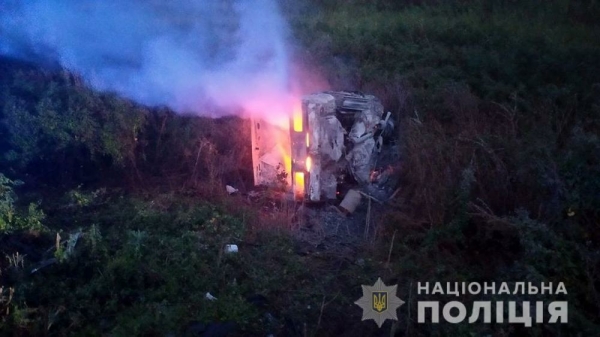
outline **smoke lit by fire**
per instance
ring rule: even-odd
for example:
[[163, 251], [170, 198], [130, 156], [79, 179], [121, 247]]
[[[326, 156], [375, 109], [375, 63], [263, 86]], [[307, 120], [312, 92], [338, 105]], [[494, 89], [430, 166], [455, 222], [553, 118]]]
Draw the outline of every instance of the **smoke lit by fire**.
[[[96, 89], [115, 92], [147, 105], [165, 105], [179, 112], [209, 115], [215, 117], [226, 114], [242, 114], [246, 117], [260, 118], [287, 131], [291, 125], [295, 131], [305, 130], [301, 115], [301, 96], [309, 92], [326, 89], [326, 85], [307, 69], [291, 62], [289, 31], [276, 0], [222, 0], [218, 1], [192, 0], [155, 1], [127, 0], [82, 1], [78, 0], [39, 0], [17, 1], [9, 0], [0, 5], [0, 53], [44, 65], [58, 66], [77, 73]], [[276, 134], [274, 151], [289, 175], [291, 166], [289, 131]]]
[[188, 0], [155, 1], [123, 0], [86, 1], [74, 0], [39, 0], [17, 1], [9, 0], [0, 5], [0, 53], [46, 65], [57, 65], [81, 74], [91, 85], [100, 90], [114, 91], [148, 105], [166, 105], [177, 111], [214, 115], [236, 113], [240, 111], [259, 113], [283, 126], [284, 116], [289, 116], [291, 103], [298, 95], [292, 95], [289, 30], [276, 0], [222, 0], [218, 1]]

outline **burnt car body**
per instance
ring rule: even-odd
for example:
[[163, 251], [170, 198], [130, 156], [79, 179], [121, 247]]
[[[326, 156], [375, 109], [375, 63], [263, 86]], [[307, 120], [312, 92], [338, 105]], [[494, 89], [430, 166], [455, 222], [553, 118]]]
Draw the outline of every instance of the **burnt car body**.
[[[283, 130], [268, 129], [263, 121], [253, 121], [253, 159], [256, 185], [270, 185], [284, 177], [296, 200], [315, 202], [336, 199], [340, 193], [339, 188], [341, 184], [347, 183], [366, 187], [374, 182], [374, 173], [381, 157], [384, 138], [390, 135], [393, 127], [389, 112], [385, 115], [381, 102], [374, 96], [356, 92], [330, 91], [303, 96], [301, 109], [294, 113], [290, 121], [287, 140], [280, 134]], [[287, 148], [289, 155], [277, 156], [277, 147]], [[276, 146], [273, 142], [281, 143]], [[286, 165], [285, 160], [291, 161]]]

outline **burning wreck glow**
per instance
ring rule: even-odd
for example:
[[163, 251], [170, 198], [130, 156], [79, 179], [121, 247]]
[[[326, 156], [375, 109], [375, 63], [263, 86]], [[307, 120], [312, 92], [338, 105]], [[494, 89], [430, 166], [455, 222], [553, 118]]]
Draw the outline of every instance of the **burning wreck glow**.
[[252, 123], [252, 148], [254, 179], [256, 185], [273, 185], [274, 181], [282, 182], [285, 172], [285, 180], [290, 192], [301, 198], [305, 192], [306, 173], [310, 171], [314, 163], [312, 158], [308, 158], [306, 151], [300, 150], [297, 158], [293, 158], [293, 148], [309, 147], [312, 141], [308, 128], [306, 117], [302, 108], [302, 90], [293, 90], [285, 95], [273, 93], [257, 96], [245, 103], [245, 110], [249, 112]]
[[315, 141], [309, 133], [307, 116], [303, 110], [303, 104], [304, 94], [328, 88], [327, 84], [322, 81], [309, 70], [297, 66], [289, 71], [293, 74], [287, 87], [272, 91], [265, 90], [260, 94], [252, 96], [250, 100], [244, 101], [243, 107], [252, 121], [252, 152], [254, 179], [256, 185], [275, 186], [282, 182], [284, 172], [288, 190], [299, 198], [305, 195], [305, 184], [309, 179], [306, 168], [310, 168], [315, 165], [313, 157], [307, 164], [307, 152], [310, 145]]
[[304, 173], [302, 172], [296, 172], [294, 178], [294, 194], [301, 197], [303, 196], [305, 192], [304, 187]]
[[292, 163], [291, 152], [290, 129], [294, 129], [294, 125], [293, 118], [295, 111], [298, 111], [300, 118], [300, 128], [302, 128], [301, 110], [294, 109], [295, 106], [299, 106], [300, 98], [293, 98], [289, 94], [286, 98], [281, 95], [264, 95], [260, 99], [256, 99], [246, 104], [246, 108], [251, 112], [251, 117], [253, 126], [252, 131], [252, 142], [255, 183], [265, 183], [268, 185], [270, 180], [274, 180], [274, 175], [278, 176], [276, 180], [281, 181], [282, 178], [281, 173], [285, 172], [286, 175], [285, 180], [288, 186], [292, 186]]
[[303, 119], [301, 107], [296, 105], [294, 108], [293, 113], [293, 128], [295, 132], [302, 132], [303, 130]]
[[[277, 137], [275, 141], [276, 141], [276, 149], [280, 156], [286, 173], [290, 175], [291, 169], [291, 153], [290, 142], [289, 137]], [[288, 130], [286, 128], [286, 135]], [[289, 184], [289, 178], [288, 181]]]

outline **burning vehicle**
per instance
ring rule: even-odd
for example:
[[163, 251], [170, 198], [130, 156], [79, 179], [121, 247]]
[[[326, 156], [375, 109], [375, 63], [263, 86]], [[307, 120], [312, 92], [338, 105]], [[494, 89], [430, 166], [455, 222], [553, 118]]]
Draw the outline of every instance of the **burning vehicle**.
[[301, 103], [292, 113], [288, 129], [276, 126], [262, 119], [252, 119], [252, 154], [255, 185], [277, 186], [285, 188], [297, 201], [316, 202], [336, 199], [350, 188], [377, 190], [383, 193], [384, 185], [393, 171], [391, 150], [393, 142], [392, 132], [394, 127], [390, 112], [385, 113], [382, 104], [375, 96], [354, 92], [336, 92], [329, 91], [312, 94], [302, 97]]

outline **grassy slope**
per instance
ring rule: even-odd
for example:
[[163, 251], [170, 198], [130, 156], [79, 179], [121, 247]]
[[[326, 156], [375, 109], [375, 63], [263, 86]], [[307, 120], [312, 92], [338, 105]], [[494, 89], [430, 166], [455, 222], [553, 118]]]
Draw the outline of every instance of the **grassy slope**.
[[[314, 1], [325, 10], [316, 12], [310, 7], [291, 13], [297, 37], [302, 40], [313, 63], [319, 66], [335, 87], [348, 87], [374, 93], [383, 99], [400, 122], [399, 135], [404, 144], [403, 191], [388, 214], [387, 235], [397, 230], [400, 236], [393, 254], [397, 256], [394, 274], [405, 283], [399, 289], [407, 289], [411, 281], [489, 281], [530, 280], [536, 282], [565, 282], [570, 290], [571, 320], [567, 331], [591, 333], [598, 322], [593, 314], [599, 289], [597, 220], [599, 216], [600, 165], [599, 118], [600, 31], [597, 20], [583, 20], [582, 12], [597, 13], [599, 9], [591, 2], [466, 2], [447, 2], [441, 5], [413, 6], [391, 1]], [[482, 328], [497, 333], [557, 333], [557, 328], [545, 325], [531, 330], [517, 330], [513, 327]], [[469, 329], [463, 326], [448, 334], [466, 334]], [[442, 332], [434, 326], [431, 331]]]
[[[362, 89], [380, 96], [399, 121], [404, 151], [403, 190], [380, 223], [375, 249], [360, 251], [364, 265], [330, 253], [300, 256], [287, 235], [260, 231], [263, 219], [238, 199], [220, 198], [222, 179], [239, 179], [217, 170], [244, 151], [229, 153], [212, 122], [139, 107], [118, 98], [91, 93], [71, 78], [28, 70], [3, 78], [3, 135], [0, 148], [10, 155], [2, 164], [5, 172], [38, 186], [75, 186], [89, 171], [76, 171], [80, 164], [95, 168], [94, 185], [103, 186], [102, 175], [116, 173], [138, 189], [137, 197], [99, 190], [96, 194], [76, 189], [41, 203], [48, 216], [15, 208], [25, 227], [42, 221], [51, 231], [3, 236], [3, 253], [10, 255], [30, 246], [23, 268], [1, 261], [5, 297], [10, 286], [16, 290], [10, 304], [3, 303], [1, 333], [40, 335], [86, 334], [145, 335], [183, 334], [193, 321], [237, 321], [246, 333], [264, 334], [269, 328], [264, 312], [272, 312], [285, 335], [303, 336], [304, 322], [309, 335], [372, 335], [379, 331], [373, 324], [360, 322], [360, 310], [352, 302], [361, 295], [358, 285], [372, 283], [380, 275], [386, 283], [399, 284], [399, 297], [410, 302], [400, 310], [400, 326], [412, 336], [490, 334], [592, 334], [597, 330], [598, 246], [597, 223], [599, 204], [598, 117], [599, 36], [597, 27], [572, 22], [567, 7], [525, 5], [404, 7], [388, 1], [330, 1], [290, 12], [294, 32], [308, 57], [338, 88]], [[571, 318], [569, 326], [539, 325], [529, 331], [506, 325], [417, 325], [414, 290], [416, 282], [511, 281], [566, 282]], [[85, 234], [73, 256], [55, 255], [66, 259], [31, 276], [27, 273], [40, 261], [53, 256], [55, 230], [66, 239], [80, 227]], [[237, 256], [220, 256], [218, 247], [227, 241], [241, 244]], [[390, 268], [383, 268], [392, 232], [397, 231]], [[260, 294], [268, 300], [265, 308], [249, 304], [245, 297]], [[201, 145], [214, 144], [216, 152], [197, 152]], [[106, 111], [122, 117], [132, 112], [139, 118], [108, 118]], [[56, 112], [67, 110], [72, 118], [55, 119]], [[203, 298], [207, 290], [220, 299], [214, 303]], [[212, 204], [198, 199], [198, 195], [212, 199]], [[224, 122], [228, 130], [237, 124]], [[408, 307], [413, 319], [407, 323]]]

